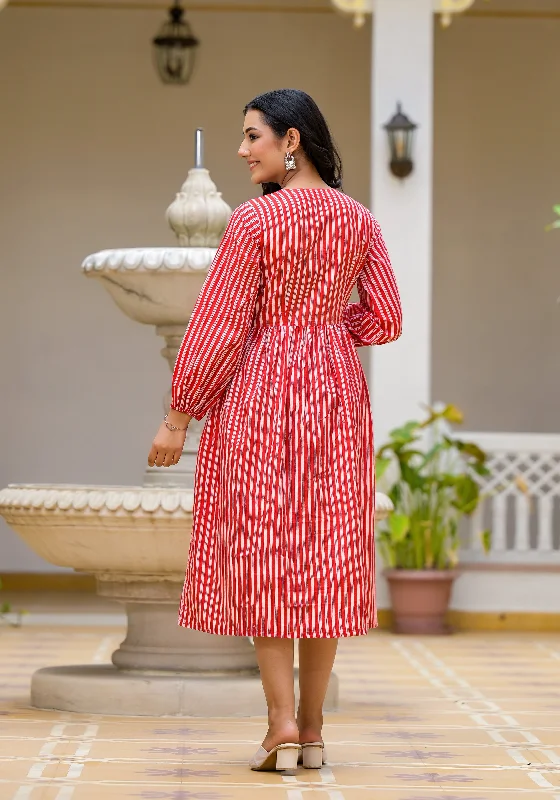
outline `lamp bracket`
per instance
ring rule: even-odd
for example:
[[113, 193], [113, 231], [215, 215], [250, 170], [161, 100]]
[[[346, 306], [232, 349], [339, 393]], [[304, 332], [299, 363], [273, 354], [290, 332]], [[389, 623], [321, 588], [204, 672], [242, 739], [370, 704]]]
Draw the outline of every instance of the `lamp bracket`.
[[[375, 0], [331, 0], [334, 6], [346, 13], [354, 14], [354, 23], [356, 27], [360, 27], [365, 23], [366, 14], [375, 13]], [[434, 13], [441, 15], [441, 23], [443, 27], [447, 27], [451, 24], [453, 14], [463, 12], [473, 5], [474, 0], [433, 0], [433, 7]]]

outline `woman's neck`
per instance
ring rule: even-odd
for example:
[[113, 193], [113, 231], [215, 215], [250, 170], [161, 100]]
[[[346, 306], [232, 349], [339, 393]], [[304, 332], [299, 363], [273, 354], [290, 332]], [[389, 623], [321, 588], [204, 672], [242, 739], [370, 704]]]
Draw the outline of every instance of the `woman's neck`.
[[287, 172], [283, 179], [279, 182], [282, 189], [313, 188], [330, 188], [321, 178], [318, 172], [314, 169], [303, 166], [293, 172]]

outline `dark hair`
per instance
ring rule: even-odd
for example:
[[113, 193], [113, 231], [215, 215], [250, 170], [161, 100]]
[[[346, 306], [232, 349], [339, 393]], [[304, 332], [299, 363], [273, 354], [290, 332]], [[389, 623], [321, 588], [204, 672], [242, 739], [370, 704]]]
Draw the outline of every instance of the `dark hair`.
[[[291, 127], [299, 130], [301, 147], [306, 155], [318, 172], [321, 178], [329, 187], [342, 189], [342, 166], [341, 159], [325, 119], [314, 100], [305, 92], [295, 89], [279, 89], [262, 94], [256, 97], [245, 106], [243, 113], [253, 110], [261, 112], [265, 123], [272, 129], [278, 138], [283, 138]], [[277, 183], [263, 183], [263, 194], [274, 192], [281, 188]]]

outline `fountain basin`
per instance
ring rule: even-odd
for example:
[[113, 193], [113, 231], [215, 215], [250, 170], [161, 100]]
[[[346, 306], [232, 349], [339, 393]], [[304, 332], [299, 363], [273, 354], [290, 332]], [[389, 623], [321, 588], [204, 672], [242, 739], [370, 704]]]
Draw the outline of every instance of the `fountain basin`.
[[105, 287], [119, 308], [130, 318], [140, 323], [157, 326], [178, 325], [185, 328], [217, 249], [208, 247], [169, 247], [165, 248], [125, 248], [101, 251], [88, 256], [81, 265], [85, 276], [98, 279]]

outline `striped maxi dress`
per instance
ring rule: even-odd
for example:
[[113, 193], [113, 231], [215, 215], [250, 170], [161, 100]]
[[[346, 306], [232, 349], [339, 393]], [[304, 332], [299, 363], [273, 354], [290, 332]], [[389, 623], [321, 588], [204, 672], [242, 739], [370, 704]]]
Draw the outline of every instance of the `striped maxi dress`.
[[[175, 365], [172, 384], [172, 407], [200, 420], [207, 414], [196, 463], [192, 534], [178, 624], [196, 630], [222, 635], [300, 638], [360, 636], [376, 625], [374, 525], [375, 480], [373, 430], [368, 387], [355, 347], [388, 343], [401, 335], [401, 306], [395, 279], [378, 224], [367, 208], [336, 189], [309, 188], [278, 191], [246, 202], [234, 211], [195, 305]], [[360, 302], [348, 303], [356, 281]]]

